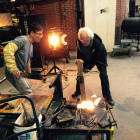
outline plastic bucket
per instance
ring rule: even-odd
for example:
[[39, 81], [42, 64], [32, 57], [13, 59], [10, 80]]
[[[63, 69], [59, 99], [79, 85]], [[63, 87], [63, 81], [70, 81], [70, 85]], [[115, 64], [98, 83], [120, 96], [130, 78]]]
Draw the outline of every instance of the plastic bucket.
[[[24, 125], [26, 125], [27, 122], [26, 122], [24, 118], [25, 116], [24, 111], [18, 118], [15, 122], [15, 123], [23, 126], [23, 127], [14, 126], [14, 130], [13, 128], [14, 133], [19, 133], [23, 131], [29, 130], [35, 128], [36, 128], [36, 123], [34, 123], [34, 125], [28, 127], [24, 127]], [[31, 131], [33, 132], [26, 133], [18, 136], [18, 139], [21, 140], [37, 140], [37, 131]], [[39, 120], [40, 123], [42, 119], [42, 117], [41, 113], [38, 118]]]

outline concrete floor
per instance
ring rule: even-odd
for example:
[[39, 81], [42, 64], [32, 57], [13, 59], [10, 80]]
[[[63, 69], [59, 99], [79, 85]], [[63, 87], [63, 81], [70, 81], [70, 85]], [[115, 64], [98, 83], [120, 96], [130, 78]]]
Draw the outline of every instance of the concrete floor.
[[[113, 57], [111, 57], [111, 54], [108, 54], [108, 69], [107, 67], [110, 84], [110, 88], [112, 95], [112, 96], [115, 101], [115, 105], [113, 109], [112, 110], [114, 117], [117, 122], [118, 126], [117, 130], [115, 126], [114, 135], [114, 139], [117, 140], [139, 140], [140, 138], [140, 108], [139, 110], [140, 104], [140, 84], [139, 86], [140, 80], [140, 52], [133, 51], [131, 58], [126, 55], [116, 55]], [[68, 81], [64, 81], [62, 82], [64, 90], [63, 91], [64, 97], [69, 98], [67, 99], [71, 100], [71, 95], [75, 90], [76, 82], [76, 78], [77, 72], [75, 71], [69, 71], [72, 70], [77, 70], [77, 66], [75, 64], [75, 59], [71, 59], [69, 63], [65, 63], [65, 59], [60, 59], [62, 60], [56, 61], [56, 65], [61, 69], [63, 69], [64, 65], [68, 71]], [[89, 100], [94, 93], [98, 96], [102, 96], [101, 87], [99, 76], [98, 74], [86, 74], [85, 77], [85, 82], [86, 92]], [[3, 95], [4, 94], [11, 88], [13, 87], [11, 85], [7, 80], [0, 84], [0, 91]], [[4, 67], [3, 67], [1, 68], [0, 69], [0, 79], [4, 78]], [[53, 65], [53, 63], [52, 62], [48, 62], [48, 69], [47, 69], [47, 65], [45, 65], [46, 70], [49, 70]], [[96, 66], [91, 70], [97, 70]]]

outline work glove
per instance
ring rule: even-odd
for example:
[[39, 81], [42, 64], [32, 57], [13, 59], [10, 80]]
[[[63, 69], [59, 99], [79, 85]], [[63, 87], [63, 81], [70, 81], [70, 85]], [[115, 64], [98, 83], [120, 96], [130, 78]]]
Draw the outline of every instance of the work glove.
[[85, 74], [91, 71], [88, 69], [84, 69], [83, 71]]

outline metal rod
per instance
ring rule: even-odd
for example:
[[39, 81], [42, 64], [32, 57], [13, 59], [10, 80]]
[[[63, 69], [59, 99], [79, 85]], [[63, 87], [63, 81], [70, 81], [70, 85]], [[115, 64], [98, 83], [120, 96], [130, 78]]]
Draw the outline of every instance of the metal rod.
[[82, 124], [82, 118], [81, 114], [82, 116], [81, 111], [81, 107], [79, 113], [80, 111], [80, 116], [81, 126]]
[[76, 109], [75, 116], [75, 118], [74, 122], [75, 120], [74, 125], [77, 126], [76, 122], [77, 120], [77, 111]]
[[108, 112], [108, 110], [107, 110], [101, 119], [94, 125], [93, 126], [88, 132], [87, 134], [99, 123], [101, 122], [104, 117], [105, 117]]
[[0, 79], [0, 84], [6, 80], [6, 77], [4, 77], [1, 81]]
[[111, 111], [109, 107], [108, 107], [111, 115], [113, 119], [113, 120], [115, 123], [117, 129], [118, 129], [117, 124], [115, 120]]

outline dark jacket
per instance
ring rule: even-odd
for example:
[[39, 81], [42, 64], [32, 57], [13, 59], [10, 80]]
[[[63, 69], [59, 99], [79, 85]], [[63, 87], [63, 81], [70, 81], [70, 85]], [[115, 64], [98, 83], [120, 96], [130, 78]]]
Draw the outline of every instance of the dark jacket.
[[91, 56], [90, 61], [86, 60], [86, 59], [83, 54], [81, 49], [81, 45], [82, 45], [79, 39], [78, 38], [76, 43], [77, 47], [77, 59], [81, 59], [85, 62], [84, 63], [83, 65], [84, 69], [88, 69], [91, 70], [96, 64], [97, 63], [104, 64], [102, 65], [107, 66], [107, 54], [104, 44], [102, 42], [101, 38], [96, 34], [94, 34], [93, 43], [93, 44], [90, 51], [91, 52]]

